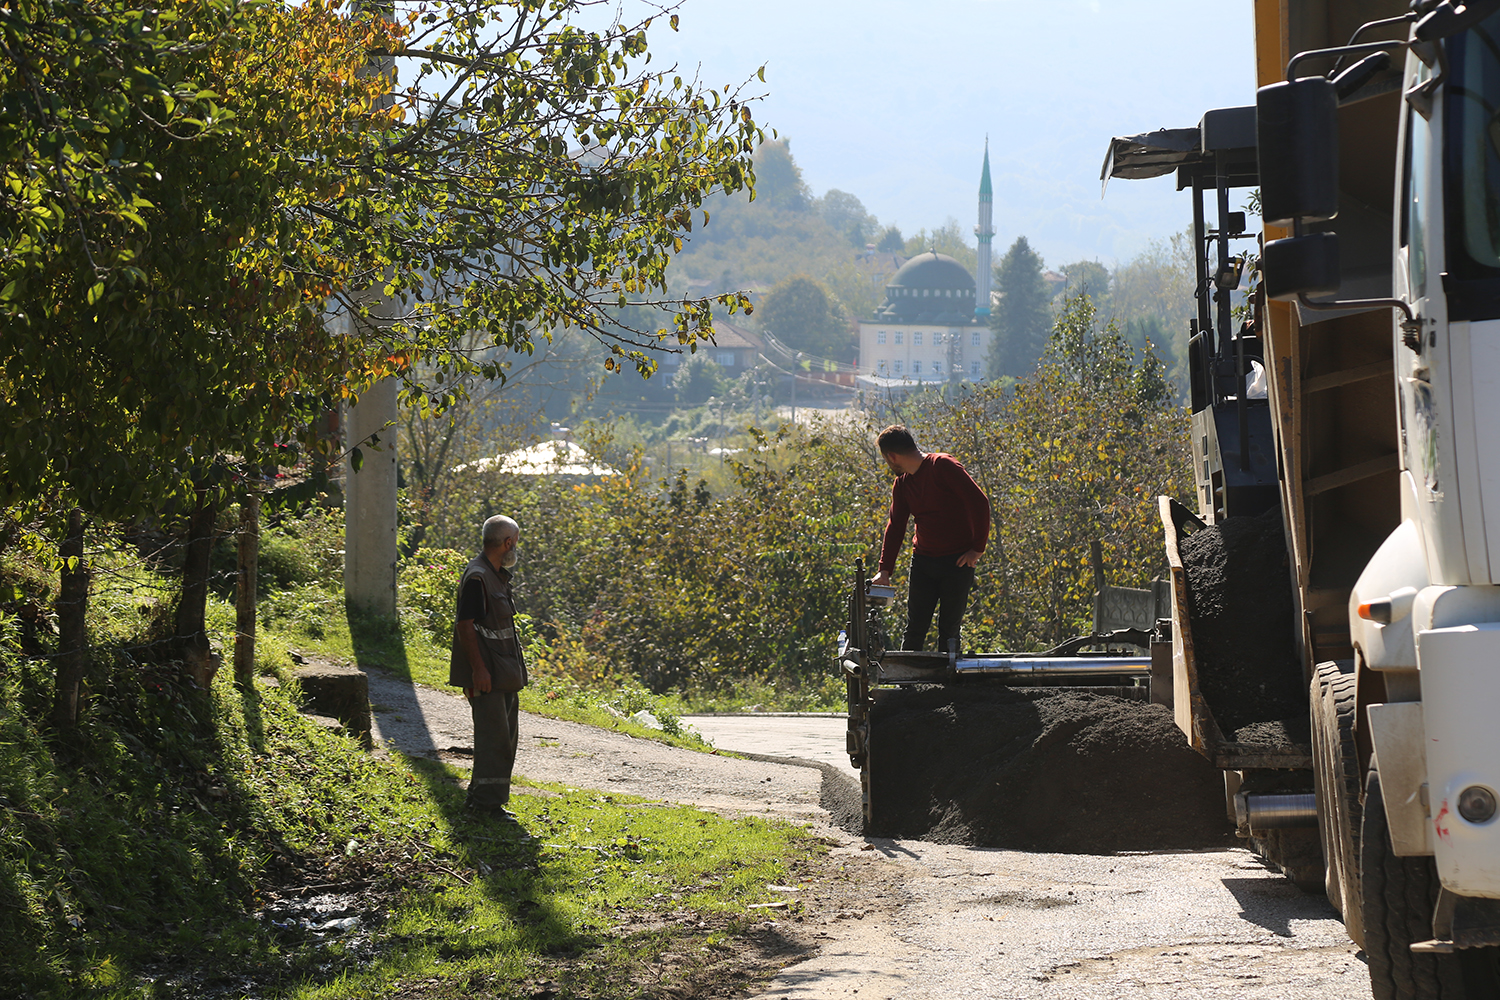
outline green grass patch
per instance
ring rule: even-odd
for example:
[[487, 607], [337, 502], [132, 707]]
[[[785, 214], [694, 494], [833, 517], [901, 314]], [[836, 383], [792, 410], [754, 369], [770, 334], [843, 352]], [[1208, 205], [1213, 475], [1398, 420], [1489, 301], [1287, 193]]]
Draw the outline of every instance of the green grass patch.
[[[533, 789], [512, 799], [524, 830], [463, 812], [459, 770], [427, 761], [375, 758], [296, 712], [294, 683], [240, 693], [222, 670], [211, 694], [194, 691], [165, 668], [116, 664], [75, 735], [58, 741], [27, 720], [16, 688], [43, 683], [44, 673], [7, 666], [0, 681], [0, 868], [0, 976], [24, 997], [115, 997], [217, 994], [322, 998], [402, 995], [419, 982], [427, 995], [533, 996], [544, 982], [559, 998], [657, 995], [672, 982], [690, 984], [730, 959], [733, 939], [760, 911], [747, 910], [820, 850], [803, 829], [786, 824], [716, 815], [558, 786]], [[674, 956], [666, 983], [656, 978], [668, 953]]]
[[[401, 618], [347, 614], [340, 590], [314, 584], [276, 592], [261, 602], [257, 638], [257, 661], [267, 670], [291, 667], [291, 651], [384, 670], [399, 678], [452, 692], [448, 682], [449, 649], [439, 645], [430, 629], [409, 624], [413, 612], [403, 607]], [[539, 653], [532, 640], [531, 685], [521, 693], [521, 707], [527, 712], [604, 728], [689, 749], [711, 751], [712, 746], [679, 720], [689, 706], [677, 695], [655, 695], [635, 683], [583, 685], [548, 672], [548, 657]], [[207, 615], [208, 630], [221, 649], [232, 649], [236, 615], [231, 601], [211, 597]], [[658, 730], [629, 718], [642, 710], [650, 712], [663, 728]]]

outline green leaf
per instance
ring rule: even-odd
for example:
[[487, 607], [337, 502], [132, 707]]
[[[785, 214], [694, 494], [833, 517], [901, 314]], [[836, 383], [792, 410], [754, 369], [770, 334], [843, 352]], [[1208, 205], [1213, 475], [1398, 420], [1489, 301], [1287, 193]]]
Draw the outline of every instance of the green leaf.
[[104, 296], [105, 287], [104, 282], [101, 281], [94, 284], [89, 290], [87, 294], [87, 304], [92, 305]]

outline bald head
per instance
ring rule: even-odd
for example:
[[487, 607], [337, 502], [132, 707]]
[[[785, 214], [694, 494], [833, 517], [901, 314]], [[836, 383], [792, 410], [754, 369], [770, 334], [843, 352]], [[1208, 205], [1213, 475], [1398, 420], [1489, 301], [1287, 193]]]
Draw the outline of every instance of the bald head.
[[482, 534], [482, 544], [487, 548], [503, 543], [506, 539], [519, 536], [519, 524], [511, 518], [503, 515], [496, 515], [489, 518], [483, 523]]
[[519, 524], [509, 516], [495, 515], [485, 521], [482, 528], [482, 540], [485, 557], [497, 568], [511, 568], [516, 564], [518, 556], [516, 551], [519, 535]]

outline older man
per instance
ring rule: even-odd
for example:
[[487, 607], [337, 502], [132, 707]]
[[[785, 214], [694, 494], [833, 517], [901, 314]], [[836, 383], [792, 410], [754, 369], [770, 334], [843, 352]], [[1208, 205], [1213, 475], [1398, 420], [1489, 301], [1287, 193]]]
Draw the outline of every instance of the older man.
[[518, 559], [519, 526], [513, 519], [499, 515], [488, 518], [482, 526], [482, 552], [468, 564], [460, 581], [454, 640], [451, 653], [449, 684], [462, 687], [470, 703], [474, 724], [474, 765], [466, 803], [467, 808], [514, 821], [514, 814], [506, 809], [518, 741], [518, 694], [527, 681], [525, 662], [515, 629], [511, 569]]
[[947, 653], [950, 640], [956, 643], [977, 564], [986, 546], [991, 528], [991, 510], [988, 498], [959, 461], [946, 453], [923, 453], [906, 427], [892, 424], [879, 434], [878, 445], [884, 458], [896, 475], [878, 570], [871, 583], [888, 584], [910, 520], [915, 519], [916, 527], [908, 590], [908, 622], [903, 641], [905, 650], [920, 650], [939, 604], [938, 651]]

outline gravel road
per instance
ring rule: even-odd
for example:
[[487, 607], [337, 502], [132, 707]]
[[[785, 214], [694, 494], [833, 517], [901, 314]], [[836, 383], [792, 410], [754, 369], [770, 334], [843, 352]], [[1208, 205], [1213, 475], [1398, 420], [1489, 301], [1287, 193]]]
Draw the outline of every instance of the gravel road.
[[[1094, 998], [1304, 1000], [1367, 1000], [1368, 972], [1333, 911], [1321, 897], [1304, 894], [1244, 850], [1116, 855], [1050, 855], [854, 837], [829, 825], [819, 804], [822, 781], [843, 780], [826, 769], [695, 753], [594, 728], [523, 714], [517, 772], [531, 778], [810, 823], [831, 841], [835, 877], [807, 894], [800, 924], [783, 919], [778, 929], [819, 946], [813, 958], [787, 968], [757, 996], [782, 1000], [979, 998], [1089, 1000]], [[469, 712], [463, 698], [368, 670], [376, 738], [410, 752], [465, 762], [471, 745]], [[821, 760], [848, 769], [839, 717], [719, 717], [688, 719], [720, 749]]]

